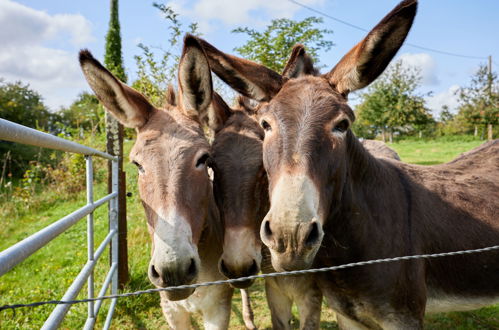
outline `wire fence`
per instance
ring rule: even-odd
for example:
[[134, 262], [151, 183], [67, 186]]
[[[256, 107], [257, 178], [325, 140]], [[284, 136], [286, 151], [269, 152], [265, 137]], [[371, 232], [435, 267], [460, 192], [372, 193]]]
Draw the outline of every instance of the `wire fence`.
[[482, 248], [432, 254], [425, 254], [370, 260], [357, 262], [328, 267], [303, 270], [270, 273], [250, 276], [232, 279], [191, 284], [172, 287], [150, 289], [126, 293], [103, 296], [78, 300], [73, 300], [61, 301], [55, 300], [35, 302], [26, 304], [16, 304], [0, 306], [0, 312], [6, 310], [11, 310], [15, 312], [16, 309], [30, 307], [35, 307], [45, 305], [68, 305], [112, 299], [122, 298], [164, 291], [171, 291], [183, 289], [193, 289], [207, 286], [227, 284], [271, 277], [304, 275], [308, 274], [334, 271], [361, 266], [419, 259], [424, 259], [463, 255], [487, 252], [495, 250], [499, 250], [499, 245]]

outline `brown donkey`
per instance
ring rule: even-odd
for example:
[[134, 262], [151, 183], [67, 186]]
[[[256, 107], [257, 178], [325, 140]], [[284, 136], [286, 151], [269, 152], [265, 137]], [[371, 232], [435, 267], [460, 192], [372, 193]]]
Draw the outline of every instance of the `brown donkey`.
[[[328, 266], [378, 258], [479, 248], [499, 244], [499, 141], [448, 164], [426, 167], [405, 164], [397, 161], [373, 157], [367, 152], [349, 129], [355, 115], [347, 104], [347, 94], [369, 84], [384, 70], [404, 41], [416, 14], [417, 0], [407, 0], [402, 2], [391, 12], [327, 74], [288, 79], [258, 64], [225, 54], [203, 41], [212, 70], [239, 92], [260, 102], [258, 111], [259, 121], [264, 130], [263, 159], [269, 180], [271, 208], [261, 226], [261, 239], [271, 252], [273, 266], [278, 270], [304, 269], [313, 266]], [[352, 268], [316, 276], [321, 290], [337, 313], [341, 328], [419, 329], [423, 327], [423, 315], [427, 312], [472, 309], [499, 301], [499, 252], [491, 252], [427, 260], [416, 260]]]
[[[207, 170], [210, 148], [199, 121], [212, 101], [212, 89], [211, 74], [205, 54], [196, 39], [187, 37], [184, 42], [184, 48], [179, 65], [179, 93], [177, 106], [173, 90], [169, 90], [170, 104], [164, 109], [156, 109], [142, 95], [118, 80], [86, 51], [79, 52], [81, 67], [90, 86], [109, 112], [125, 125], [137, 129], [137, 139], [129, 157], [138, 168], [139, 174], [138, 181], [140, 196], [145, 209], [148, 226], [152, 241], [152, 255], [148, 272], [151, 282], [159, 288], [222, 279], [217, 267], [222, 250], [223, 229], [220, 220]], [[228, 284], [201, 288], [167, 292], [161, 292], [161, 307], [170, 326], [175, 329], [190, 329], [189, 313], [202, 312], [205, 329], [227, 329], [229, 320], [232, 289]]]
[[[269, 209], [268, 190], [268, 183], [263, 166], [262, 155], [263, 131], [254, 117], [254, 112], [241, 101], [239, 109], [231, 109], [221, 101], [219, 107], [214, 107], [219, 113], [222, 125], [216, 128], [213, 147], [214, 188], [216, 198], [225, 225], [224, 247], [219, 266], [221, 272], [229, 279], [257, 274], [261, 269], [266, 273], [274, 271], [271, 264], [267, 247], [262, 253], [262, 244], [259, 234], [260, 224]], [[291, 309], [293, 301], [297, 304], [302, 329], [319, 329], [322, 295], [312, 277], [289, 277], [265, 279], [265, 289], [274, 329], [291, 329], [292, 314]], [[252, 281], [233, 283], [236, 287], [245, 288], [251, 285]]]

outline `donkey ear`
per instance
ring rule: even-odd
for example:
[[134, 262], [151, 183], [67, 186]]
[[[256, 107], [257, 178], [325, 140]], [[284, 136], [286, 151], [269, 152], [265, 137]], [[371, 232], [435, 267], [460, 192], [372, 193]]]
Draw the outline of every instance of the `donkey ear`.
[[310, 56], [306, 53], [305, 48], [302, 44], [297, 44], [293, 47], [291, 55], [287, 62], [282, 74], [283, 77], [291, 79], [292, 78], [297, 78], [304, 75], [315, 75], [319, 72], [313, 67], [313, 61]]
[[135, 128], [140, 128], [146, 123], [153, 109], [153, 107], [146, 99], [143, 95], [131, 88], [121, 82], [97, 61], [88, 50], [81, 50], [79, 54], [79, 59], [81, 67], [85, 77], [91, 88], [104, 106], [119, 122], [128, 127]]
[[184, 40], [183, 50], [180, 61], [178, 74], [180, 97], [181, 107], [186, 115], [192, 118], [202, 118], [206, 115], [206, 111], [212, 100], [213, 91], [212, 86], [211, 71], [204, 50], [194, 36], [187, 34]]
[[215, 133], [221, 130], [224, 126], [226, 122], [233, 113], [232, 109], [231, 109], [218, 93], [214, 92], [212, 101], [210, 106], [208, 110], [208, 124], [209, 128], [213, 130]]
[[373, 81], [382, 73], [403, 43], [412, 25], [417, 9], [417, 0], [405, 0], [400, 3], [374, 27], [362, 41], [350, 50], [330, 72], [325, 75], [331, 85], [335, 87], [340, 93], [347, 94], [352, 91], [365, 87]]
[[282, 86], [283, 82], [282, 76], [274, 71], [262, 65], [247, 60], [223, 53], [201, 38], [198, 39], [205, 51], [209, 61], [211, 69], [226, 83], [238, 92], [257, 101], [269, 101], [272, 97], [276, 95]]

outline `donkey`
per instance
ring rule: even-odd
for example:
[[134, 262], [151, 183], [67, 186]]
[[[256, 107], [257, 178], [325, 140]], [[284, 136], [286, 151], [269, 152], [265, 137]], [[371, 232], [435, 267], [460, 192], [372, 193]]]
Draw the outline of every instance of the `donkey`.
[[[195, 38], [187, 37], [184, 41], [184, 46], [179, 65], [178, 80], [179, 92], [177, 104], [173, 88], [169, 89], [169, 103], [165, 109], [158, 109], [151, 105], [144, 96], [121, 82], [107, 70], [86, 50], [80, 51], [80, 63], [84, 74], [90, 86], [109, 113], [124, 125], [136, 129], [137, 139], [130, 153], [130, 159], [138, 168], [138, 183], [141, 200], [145, 210], [148, 227], [152, 242], [152, 255], [148, 272], [149, 280], [159, 288], [223, 279], [216, 266], [222, 251], [223, 230], [207, 170], [207, 163], [210, 157], [210, 146], [203, 132], [199, 118], [204, 116], [212, 99], [212, 85], [210, 68], [203, 50]], [[160, 292], [162, 310], [170, 326], [174, 329], [190, 329], [189, 313], [201, 311], [205, 329], [226, 329], [229, 323], [231, 298], [234, 291], [228, 284], [201, 288]]]
[[[211, 106], [210, 126], [214, 132], [213, 152], [214, 182], [215, 196], [225, 226], [224, 247], [219, 266], [221, 272], [229, 279], [257, 274], [261, 269], [265, 272], [274, 272], [270, 262], [268, 249], [262, 247], [259, 231], [260, 224], [269, 209], [268, 183], [262, 160], [262, 144], [264, 132], [256, 119], [252, 104], [245, 97], [239, 97], [237, 109], [232, 109], [220, 99]], [[291, 308], [294, 300], [298, 307], [301, 329], [319, 329], [320, 321], [322, 295], [313, 278], [301, 276], [273, 278], [265, 278], [265, 289], [274, 329], [291, 329], [292, 313]], [[292, 78], [315, 72], [311, 60], [301, 45], [296, 45], [293, 50], [290, 58], [283, 72], [284, 76]], [[251, 285], [252, 281], [234, 283], [236, 287], [245, 288]]]
[[[238, 92], [259, 102], [258, 117], [265, 134], [263, 145], [263, 162], [268, 178], [271, 207], [260, 228], [261, 241], [270, 249], [273, 268], [280, 271], [330, 266], [363, 260], [479, 248], [499, 244], [499, 141], [452, 163], [428, 167], [412, 165], [370, 155], [350, 130], [355, 115], [347, 104], [348, 94], [369, 84], [381, 74], [403, 43], [415, 17], [417, 0], [405, 0], [398, 5], [326, 74], [289, 79], [261, 65], [223, 53], [205, 41], [200, 41], [207, 54], [212, 70]], [[478, 254], [365, 266], [315, 275], [322, 292], [335, 311], [341, 328], [422, 329], [424, 313], [472, 309], [499, 302], [499, 254], [496, 250]]]

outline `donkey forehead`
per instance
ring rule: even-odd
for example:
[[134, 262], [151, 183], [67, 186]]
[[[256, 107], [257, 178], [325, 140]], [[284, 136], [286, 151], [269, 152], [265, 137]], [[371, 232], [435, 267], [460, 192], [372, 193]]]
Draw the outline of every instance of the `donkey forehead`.
[[131, 156], [135, 156], [143, 153], [160, 152], [157, 156], [163, 156], [167, 157], [171, 156], [168, 152], [165, 154], [166, 150], [172, 151], [177, 150], [187, 150], [191, 149], [194, 152], [199, 149], [209, 149], [209, 145], [199, 124], [195, 121], [173, 111], [169, 111], [157, 110], [145, 125], [138, 131], [136, 142], [131, 152]]
[[346, 97], [335, 90], [324, 77], [305, 76], [300, 78], [290, 80], [285, 83], [277, 95], [265, 106], [260, 110], [260, 116], [267, 114], [272, 114], [283, 120], [284, 122], [306, 120], [309, 122], [316, 120], [325, 120], [332, 119], [340, 113], [346, 113], [353, 122], [354, 117], [353, 112], [347, 103]]

